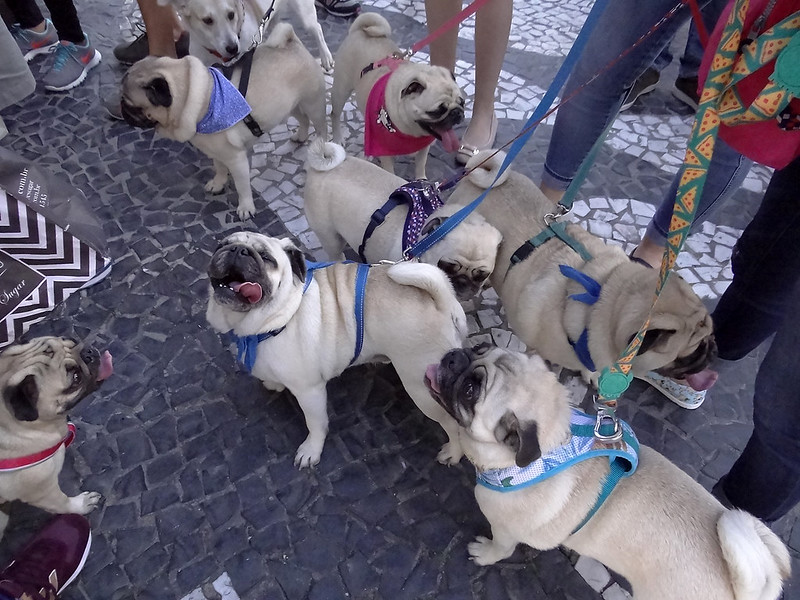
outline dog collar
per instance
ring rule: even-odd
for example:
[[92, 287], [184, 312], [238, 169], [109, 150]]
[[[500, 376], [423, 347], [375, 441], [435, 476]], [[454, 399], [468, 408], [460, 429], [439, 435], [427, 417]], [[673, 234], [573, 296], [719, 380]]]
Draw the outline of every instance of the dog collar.
[[[601, 290], [601, 286], [596, 280], [572, 267], [563, 264], [558, 267], [564, 276], [577, 282], [583, 286], [586, 291], [580, 294], [572, 294], [568, 296], [571, 299], [590, 305], [595, 304], [599, 298]], [[569, 342], [582, 365], [590, 371], [595, 372], [596, 368], [591, 356], [588, 344], [588, 328], [584, 327], [582, 332], [578, 339], [574, 341], [568, 338]]]
[[382, 224], [390, 212], [396, 207], [402, 204], [407, 204], [409, 208], [404, 224], [402, 244], [403, 253], [416, 244], [426, 221], [434, 211], [443, 205], [437, 185], [427, 180], [415, 180], [401, 186], [392, 193], [386, 203], [372, 214], [361, 243], [358, 249], [359, 258], [364, 263], [368, 262], [364, 254], [366, 244], [376, 228]]
[[62, 445], [66, 448], [73, 442], [76, 434], [76, 426], [71, 422], [67, 422], [68, 431], [64, 438], [52, 447], [26, 456], [4, 459], [0, 460], [0, 472], [7, 472], [19, 470], [31, 467], [41, 463], [51, 458], [60, 449]]
[[365, 112], [364, 153], [368, 156], [392, 156], [412, 154], [432, 144], [436, 139], [432, 134], [418, 137], [406, 134], [396, 129], [392, 123], [385, 107], [386, 86], [393, 71], [397, 65], [392, 62], [382, 66], [388, 66], [390, 71], [378, 79], [368, 95]]
[[[356, 341], [354, 354], [348, 366], [353, 364], [359, 356], [363, 347], [364, 331], [364, 306], [367, 278], [370, 265], [364, 264], [358, 264], [355, 285], [355, 298], [354, 313], [356, 321]], [[260, 343], [278, 335], [287, 327], [285, 325], [276, 329], [263, 333], [244, 336], [233, 336], [237, 345], [237, 359], [251, 374], [257, 357], [257, 348]], [[302, 294], [307, 291], [313, 279], [313, 274], [315, 270], [328, 267], [337, 263], [333, 261], [327, 262], [312, 262], [306, 261], [307, 270]], [[353, 261], [343, 261], [348, 264]]]
[[208, 68], [213, 82], [207, 114], [196, 124], [196, 132], [202, 134], [211, 134], [219, 132], [234, 126], [250, 114], [252, 110], [244, 97], [234, 85], [217, 69], [213, 67]]
[[639, 442], [631, 428], [625, 421], [619, 420], [623, 433], [622, 439], [612, 443], [603, 443], [595, 437], [595, 418], [576, 409], [572, 409], [570, 424], [571, 438], [563, 445], [548, 452], [526, 467], [513, 466], [485, 471], [476, 471], [478, 484], [494, 491], [503, 492], [517, 491], [543, 481], [580, 462], [595, 457], [608, 457], [611, 469], [602, 483], [601, 491], [595, 504], [582, 521], [572, 532], [573, 535], [584, 526], [603, 504], [621, 479], [632, 475], [638, 466]]

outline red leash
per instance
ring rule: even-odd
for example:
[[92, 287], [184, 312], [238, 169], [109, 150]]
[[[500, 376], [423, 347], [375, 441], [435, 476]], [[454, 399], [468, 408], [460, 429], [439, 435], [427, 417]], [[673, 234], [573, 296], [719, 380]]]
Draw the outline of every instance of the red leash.
[[704, 23], [697, 0], [683, 0], [684, 2], [689, 4], [694, 22], [695, 22], [701, 43], [704, 49], [708, 46], [709, 35]]
[[434, 40], [451, 29], [457, 26], [478, 10], [489, 2], [489, 0], [475, 0], [461, 11], [446, 22], [436, 30], [430, 33], [424, 38], [413, 45], [409, 51], [407, 51], [406, 57], [411, 56]]

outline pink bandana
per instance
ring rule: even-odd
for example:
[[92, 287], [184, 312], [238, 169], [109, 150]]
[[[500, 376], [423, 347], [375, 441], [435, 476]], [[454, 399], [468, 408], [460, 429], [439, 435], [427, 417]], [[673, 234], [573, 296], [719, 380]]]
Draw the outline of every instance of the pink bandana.
[[391, 122], [387, 113], [384, 100], [387, 83], [396, 65], [388, 64], [391, 70], [379, 79], [373, 87], [367, 99], [365, 119], [364, 150], [366, 156], [391, 156], [413, 154], [433, 143], [436, 138], [431, 135], [419, 137], [409, 135], [399, 131]]

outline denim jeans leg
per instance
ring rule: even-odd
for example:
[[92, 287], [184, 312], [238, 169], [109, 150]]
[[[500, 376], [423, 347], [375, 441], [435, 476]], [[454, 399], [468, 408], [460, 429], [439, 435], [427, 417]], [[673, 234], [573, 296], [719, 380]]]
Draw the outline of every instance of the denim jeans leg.
[[[744, 157], [718, 137], [704, 187], [698, 205], [693, 224], [693, 229], [707, 218], [714, 207], [723, 203], [740, 187], [751, 167], [752, 161]], [[679, 171], [673, 179], [654, 215], [645, 234], [648, 239], [661, 245], [665, 245], [680, 179]]]
[[[756, 378], [754, 398], [754, 431], [743, 452], [722, 482], [723, 491], [734, 506], [744, 509], [767, 522], [776, 521], [800, 502], [800, 437], [797, 433], [800, 426], [800, 319], [800, 311], [789, 310], [781, 324], [769, 350], [760, 367]], [[795, 310], [800, 300], [800, 286], [795, 286], [795, 293], [791, 296]]]
[[[686, 44], [680, 60], [679, 73], [679, 78], [697, 77], [704, 52], [704, 48], [701, 41], [694, 19], [690, 25]], [[702, 8], [701, 13], [706, 29], [710, 34], [714, 29], [719, 18], [728, 1], [729, 0], [712, 0]]]
[[[566, 189], [595, 141], [608, 123], [617, 113], [626, 92], [674, 36], [675, 32], [690, 16], [689, 6], [684, 6], [667, 22], [661, 26], [641, 44], [583, 88], [558, 110], [544, 168], [543, 183], [554, 189]], [[597, 74], [607, 65], [617, 59], [664, 16], [675, 4], [674, 0], [614, 0], [608, 4], [563, 90], [562, 99], [567, 97]]]
[[797, 183], [800, 179], [800, 156], [785, 168], [775, 171], [757, 213], [737, 241], [732, 258], [734, 279], [721, 298], [712, 315], [720, 357], [729, 360], [737, 360], [745, 356], [775, 332], [784, 316], [790, 312], [797, 312], [792, 303], [792, 295], [800, 277], [800, 204], [797, 200]]

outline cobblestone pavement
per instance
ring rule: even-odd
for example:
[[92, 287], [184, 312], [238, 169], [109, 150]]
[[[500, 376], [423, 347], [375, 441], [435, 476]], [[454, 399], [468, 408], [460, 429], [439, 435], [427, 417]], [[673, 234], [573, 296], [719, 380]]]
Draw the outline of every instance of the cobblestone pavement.
[[[473, 474], [466, 462], [448, 469], [434, 461], [443, 433], [415, 409], [390, 366], [354, 367], [330, 384], [331, 431], [319, 466], [301, 473], [292, 464], [294, 450], [306, 433], [300, 410], [288, 393], [269, 393], [255, 379], [239, 371], [230, 347], [205, 325], [206, 266], [217, 239], [241, 228], [296, 237], [314, 258], [325, 258], [301, 211], [304, 149], [290, 142], [287, 127], [279, 127], [256, 146], [251, 163], [258, 215], [243, 225], [234, 215], [235, 192], [207, 197], [202, 184], [213, 175], [210, 161], [189, 146], [159, 139], [107, 118], [100, 101], [116, 92], [123, 71], [110, 50], [124, 38], [131, 38], [138, 10], [132, 1], [78, 0], [86, 30], [105, 58], [84, 85], [67, 94], [49, 95], [41, 88], [22, 104], [2, 112], [11, 133], [3, 144], [63, 175], [83, 191], [103, 221], [115, 263], [107, 280], [71, 298], [30, 334], [73, 334], [111, 349], [117, 370], [101, 391], [74, 410], [80, 440], [69, 450], [61, 480], [68, 493], [95, 489], [106, 497], [105, 505], [90, 515], [95, 540], [83, 574], [62, 598], [101, 600], [207, 598], [247, 599], [420, 598], [619, 599], [626, 594], [601, 565], [560, 550], [540, 552], [522, 546], [502, 564], [480, 569], [467, 559], [466, 542], [489, 529], [472, 496]], [[655, 91], [619, 118], [583, 189], [573, 217], [598, 234], [631, 248], [652, 213], [659, 194], [679, 166], [692, 114], [669, 93], [676, 67], [670, 67]], [[762, 352], [723, 367], [720, 380], [698, 411], [683, 411], [637, 380], [622, 400], [622, 413], [642, 440], [673, 460], [708, 488], [728, 470], [749, 435], [753, 378]], [[510, 44], [498, 92], [499, 143], [511, 139], [541, 97], [587, 14], [590, 0], [517, 2]], [[731, 279], [728, 260], [734, 240], [755, 209], [769, 177], [768, 170], [756, 166], [741, 191], [692, 238], [679, 261], [682, 273], [711, 306]], [[390, 21], [400, 44], [407, 47], [425, 34], [422, 0], [376, 0], [364, 8], [382, 12]], [[521, 348], [508, 329], [496, 296], [489, 290], [469, 310], [472, 337]], [[2, 562], [47, 518], [42, 512], [17, 504], [0, 555]], [[546, 121], [514, 165], [538, 181], [551, 129]], [[458, 81], [470, 94], [474, 53], [470, 22], [460, 30]], [[331, 50], [337, 49], [350, 23], [319, 14]], [[800, 532], [793, 514], [774, 526], [792, 547], [796, 572]], [[346, 110], [350, 153], [361, 152], [361, 118], [351, 104]], [[438, 178], [452, 171], [451, 159], [434, 145], [428, 175]], [[585, 386], [564, 374], [577, 399], [585, 397]], [[796, 577], [784, 597], [800, 598]], [[411, 164], [400, 161], [399, 174], [411, 175]], [[46, 59], [31, 64], [38, 76]]]

